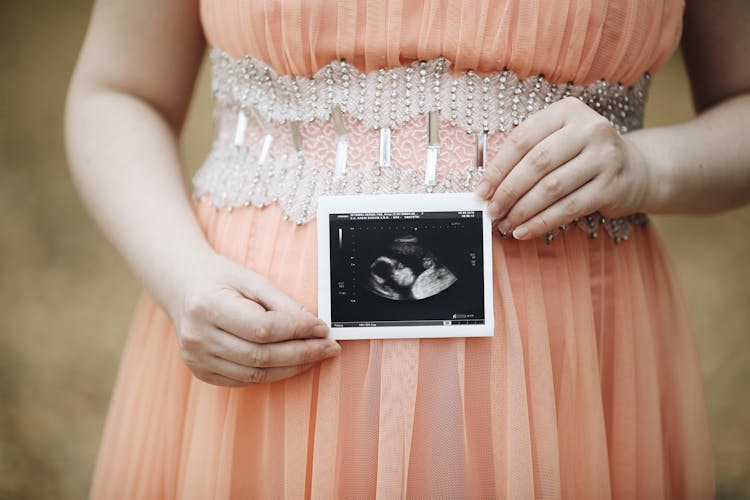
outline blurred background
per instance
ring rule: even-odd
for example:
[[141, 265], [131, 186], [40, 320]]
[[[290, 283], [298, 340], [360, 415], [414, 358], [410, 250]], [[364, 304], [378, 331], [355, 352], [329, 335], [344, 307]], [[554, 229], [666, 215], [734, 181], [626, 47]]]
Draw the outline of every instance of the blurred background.
[[[104, 240], [80, 205], [68, 175], [62, 140], [62, 115], [66, 88], [88, 21], [91, 0], [29, 0], [21, 2], [0, 1], [0, 499], [78, 499], [86, 497], [102, 426], [121, 351], [140, 287], [113, 248]], [[655, 219], [686, 292], [701, 354], [707, 392], [719, 499], [750, 498], [750, 252], [750, 207], [728, 213], [709, 217], [660, 217]], [[688, 119], [693, 113], [683, 65], [678, 53], [655, 77], [646, 117], [646, 125], [664, 125]], [[204, 66], [183, 142], [185, 162], [191, 175], [210, 145], [212, 131], [209, 80]]]

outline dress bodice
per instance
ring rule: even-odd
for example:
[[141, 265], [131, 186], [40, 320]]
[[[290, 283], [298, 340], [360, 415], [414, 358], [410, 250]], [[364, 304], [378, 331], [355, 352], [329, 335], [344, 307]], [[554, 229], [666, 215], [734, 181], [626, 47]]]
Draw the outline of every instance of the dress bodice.
[[552, 82], [590, 83], [601, 78], [633, 85], [645, 72], [654, 72], [673, 53], [681, 35], [684, 0], [284, 0], [245, 1], [201, 0], [201, 17], [208, 41], [236, 58], [249, 55], [266, 63], [279, 73], [309, 76], [333, 60], [344, 59], [364, 71], [405, 65], [417, 60], [430, 60], [442, 55], [450, 59], [454, 71], [471, 69], [483, 72], [511, 69], [521, 77], [542, 74]]
[[[672, 53], [680, 37], [683, 0], [337, 0], [295, 0], [235, 1], [201, 0], [201, 17], [212, 51], [213, 89], [217, 107], [217, 136], [208, 158], [193, 180], [196, 197], [210, 196], [215, 207], [282, 205], [286, 216], [301, 225], [313, 219], [318, 197], [326, 195], [470, 192], [509, 131], [532, 114], [567, 96], [576, 97], [607, 118], [621, 134], [640, 127], [650, 74]], [[617, 242], [626, 238], [633, 222], [642, 223], [641, 217], [608, 220], [594, 213], [577, 224], [594, 236], [602, 223]]]

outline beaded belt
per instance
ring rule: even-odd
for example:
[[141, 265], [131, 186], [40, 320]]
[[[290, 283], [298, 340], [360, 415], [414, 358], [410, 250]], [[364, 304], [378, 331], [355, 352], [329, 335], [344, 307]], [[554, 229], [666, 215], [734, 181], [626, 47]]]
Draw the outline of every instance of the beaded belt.
[[[554, 84], [539, 76], [522, 79], [509, 70], [483, 75], [470, 71], [451, 74], [449, 61], [443, 57], [406, 66], [363, 73], [343, 60], [329, 63], [311, 77], [280, 76], [264, 63], [247, 56], [237, 61], [215, 47], [211, 50], [213, 92], [216, 102], [217, 135], [209, 155], [193, 179], [195, 197], [209, 197], [215, 208], [280, 204], [287, 218], [301, 225], [314, 218], [318, 196], [330, 194], [412, 193], [472, 191], [486, 164], [488, 152], [497, 151], [506, 133], [533, 113], [566, 96], [575, 96], [609, 119], [620, 134], [641, 127], [644, 104], [649, 82], [648, 74], [630, 88], [603, 80], [588, 85]], [[644, 213], [614, 219], [594, 214], [572, 221], [594, 238], [602, 227], [617, 242], [626, 239], [632, 225], [648, 222]], [[546, 235], [550, 241], [555, 231]]]

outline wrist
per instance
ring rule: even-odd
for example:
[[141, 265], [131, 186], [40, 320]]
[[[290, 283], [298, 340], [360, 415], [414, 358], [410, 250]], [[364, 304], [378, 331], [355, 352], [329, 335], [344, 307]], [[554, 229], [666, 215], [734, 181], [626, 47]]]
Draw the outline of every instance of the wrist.
[[633, 162], [642, 173], [642, 181], [641, 194], [636, 208], [636, 212], [651, 213], [660, 213], [672, 194], [672, 184], [671, 167], [665, 158], [660, 157], [659, 150], [645, 138], [642, 130], [622, 136], [628, 148], [629, 161]]
[[180, 307], [191, 284], [197, 281], [201, 272], [210, 266], [212, 259], [216, 258], [217, 254], [207, 243], [200, 244], [176, 247], [169, 249], [164, 249], [160, 256], [155, 259], [151, 268], [143, 278], [145, 286], [165, 311], [172, 317]]

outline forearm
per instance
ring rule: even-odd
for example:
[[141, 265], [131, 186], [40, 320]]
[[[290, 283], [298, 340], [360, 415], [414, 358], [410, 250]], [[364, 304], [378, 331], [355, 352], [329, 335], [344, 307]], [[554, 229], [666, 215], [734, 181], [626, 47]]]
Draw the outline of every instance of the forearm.
[[644, 201], [643, 211], [651, 213], [708, 213], [731, 209], [750, 202], [750, 95], [746, 94], [728, 99], [698, 115], [688, 122], [674, 126], [642, 129], [623, 136], [637, 148], [652, 174], [649, 191]]
[[70, 94], [66, 116], [67, 146], [73, 180], [87, 209], [107, 237], [124, 257], [149, 290], [162, 305], [179, 285], [180, 269], [190, 268], [192, 263], [209, 252], [210, 248], [197, 222], [186, 191], [179, 159], [176, 134], [170, 124], [152, 106], [135, 96], [114, 90], [82, 90], [74, 86]]

